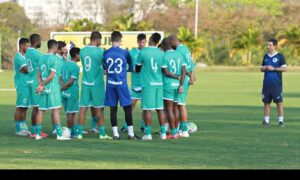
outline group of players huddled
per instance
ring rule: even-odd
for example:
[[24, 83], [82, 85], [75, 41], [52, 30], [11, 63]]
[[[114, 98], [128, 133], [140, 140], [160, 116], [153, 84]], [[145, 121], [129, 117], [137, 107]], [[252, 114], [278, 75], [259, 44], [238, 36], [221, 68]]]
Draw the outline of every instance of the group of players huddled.
[[[14, 67], [15, 73], [14, 78], [17, 95], [15, 117], [16, 135], [29, 136], [37, 140], [47, 137], [49, 135], [42, 131], [42, 124], [44, 116], [46, 110], [51, 110], [53, 132], [58, 140], [83, 139], [83, 135], [88, 132], [83, 130], [86, 114], [90, 106], [92, 117], [90, 132], [99, 133], [99, 138], [119, 140], [120, 136], [117, 126], [117, 118], [118, 102], [122, 106], [125, 114], [125, 122], [121, 132], [128, 132], [128, 139], [134, 140], [138, 139], [147, 140], [152, 140], [152, 122], [151, 111], [156, 110], [160, 127], [160, 139], [176, 139], [180, 137], [189, 138], [186, 104], [189, 86], [194, 83], [195, 79], [193, 71], [195, 67], [188, 47], [180, 43], [175, 34], [161, 40], [161, 35], [157, 33], [152, 33], [146, 48], [147, 40], [146, 35], [142, 33], [137, 36], [138, 47], [130, 51], [120, 48], [122, 40], [122, 35], [118, 30], [111, 33], [112, 47], [106, 50], [99, 48], [102, 36], [100, 32], [92, 32], [90, 38], [90, 44], [81, 49], [73, 46], [69, 51], [65, 42], [50, 39], [47, 44], [48, 52], [42, 55], [37, 49], [41, 47], [41, 37], [37, 34], [32, 34], [29, 39], [23, 37], [19, 41], [19, 50], [14, 57]], [[144, 135], [141, 139], [133, 133], [133, 112], [139, 99], [141, 100], [142, 116], [140, 128]], [[113, 137], [108, 136], [105, 131], [104, 106], [110, 107], [110, 119], [113, 133]], [[67, 115], [67, 134], [61, 125], [60, 114], [62, 104]], [[80, 101], [79, 100], [79, 86], [78, 82], [80, 69], [76, 63], [81, 61], [83, 74], [82, 79]], [[26, 112], [28, 107], [32, 107], [31, 122], [31, 132], [26, 124]], [[131, 88], [129, 89], [127, 81], [127, 72], [131, 72]], [[78, 113], [78, 121], [76, 122], [76, 113]], [[106, 75], [106, 86], [104, 81]]]

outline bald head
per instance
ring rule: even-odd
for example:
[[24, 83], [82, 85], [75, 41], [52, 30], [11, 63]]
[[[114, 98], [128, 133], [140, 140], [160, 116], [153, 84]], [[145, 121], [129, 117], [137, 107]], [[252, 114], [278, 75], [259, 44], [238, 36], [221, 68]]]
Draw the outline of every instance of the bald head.
[[172, 34], [169, 36], [168, 37], [169, 41], [173, 49], [176, 49], [177, 47], [180, 43], [176, 35]]

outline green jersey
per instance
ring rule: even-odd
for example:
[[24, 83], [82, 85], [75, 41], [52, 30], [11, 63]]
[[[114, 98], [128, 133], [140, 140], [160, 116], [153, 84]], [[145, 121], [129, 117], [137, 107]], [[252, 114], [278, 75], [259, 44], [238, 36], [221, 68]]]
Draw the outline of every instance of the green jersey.
[[26, 59], [26, 63], [28, 68], [28, 77], [27, 84], [30, 85], [38, 85], [37, 77], [37, 73], [39, 66], [39, 60], [43, 55], [36, 49], [31, 47], [29, 48], [28, 48], [25, 55]]
[[26, 62], [26, 58], [19, 52], [17, 52], [14, 58], [14, 81], [15, 87], [17, 90], [22, 88], [26, 88], [27, 86], [27, 84], [28, 74], [20, 72], [21, 69], [25, 66], [27, 66]]
[[[177, 52], [173, 50], [169, 50], [165, 52], [163, 58], [163, 63], [162, 68], [167, 68], [168, 71], [173, 74], [177, 76], [181, 76], [182, 72], [182, 67], [185, 66], [186, 66], [185, 60], [182, 56], [182, 55]], [[163, 77], [164, 89], [168, 90], [169, 89], [178, 89], [180, 84], [180, 81], [177, 79], [171, 78], [164, 75]]]
[[191, 53], [187, 46], [180, 44], [176, 49], [176, 51], [180, 53], [185, 59], [186, 63], [186, 68], [187, 72], [190, 72], [194, 70], [195, 66], [192, 59]]
[[[140, 73], [136, 73], [134, 70], [131, 74], [131, 86], [133, 89], [136, 88], [141, 87], [141, 82]], [[135, 67], [137, 63], [138, 56], [140, 51], [141, 50], [137, 48], [133, 48], [129, 53], [130, 53], [131, 59], [132, 60], [132, 64], [135, 70]]]
[[63, 96], [69, 98], [67, 97], [75, 96], [77, 97], [79, 93], [79, 88], [78, 83], [79, 73], [80, 69], [76, 63], [72, 61], [67, 61], [66, 63], [65, 61], [64, 67], [62, 71], [62, 81], [65, 83], [69, 82], [72, 78], [75, 79], [74, 83], [67, 89], [61, 92]]
[[163, 61], [163, 53], [159, 48], [152, 46], [145, 48], [141, 50], [138, 56], [137, 65], [142, 65], [141, 74], [140, 73], [141, 79], [141, 84], [142, 88], [159, 87], [163, 86], [162, 73], [161, 68]]
[[56, 72], [60, 72], [59, 66], [60, 68], [60, 66], [58, 57], [54, 54], [46, 54], [40, 59], [39, 64], [39, 69], [42, 81], [45, 81], [49, 76], [52, 70], [53, 71], [55, 72], [55, 76], [54, 77], [49, 83], [45, 85], [45, 88], [43, 92], [41, 93], [46, 94], [52, 93], [50, 94], [59, 93], [60, 93], [60, 87], [59, 78], [59, 74]]
[[65, 62], [64, 57], [61, 56], [57, 54], [56, 55], [58, 58], [57, 57], [58, 61], [58, 71], [56, 72], [59, 77], [62, 76], [62, 70], [64, 65], [66, 61]]
[[82, 48], [80, 52], [80, 56], [82, 64], [83, 70], [82, 85], [85, 86], [91, 87], [96, 86], [104, 86], [104, 79], [103, 60], [103, 56], [104, 50], [101, 48], [94, 46], [87, 46], [83, 48]]

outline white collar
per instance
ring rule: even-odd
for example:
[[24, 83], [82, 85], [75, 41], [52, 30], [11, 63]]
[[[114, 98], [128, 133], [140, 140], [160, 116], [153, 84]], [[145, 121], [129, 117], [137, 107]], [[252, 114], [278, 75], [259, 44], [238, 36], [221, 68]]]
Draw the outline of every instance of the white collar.
[[279, 52], [275, 52], [275, 53], [271, 55], [272, 54], [268, 53], [268, 56], [272, 58], [273, 57], [277, 55], [278, 53]]

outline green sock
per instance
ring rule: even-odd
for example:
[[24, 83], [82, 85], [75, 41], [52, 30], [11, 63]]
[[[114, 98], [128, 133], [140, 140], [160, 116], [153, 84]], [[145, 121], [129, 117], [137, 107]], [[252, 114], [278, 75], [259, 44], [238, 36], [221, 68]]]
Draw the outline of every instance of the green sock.
[[160, 126], [160, 130], [161, 134], [166, 134], [166, 129], [165, 125], [161, 125], [163, 126]]
[[140, 124], [140, 128], [145, 128], [145, 125], [144, 120], [141, 120]]
[[28, 127], [25, 120], [21, 120], [20, 122], [20, 126], [21, 130], [24, 129], [24, 130], [28, 130]]
[[183, 130], [182, 129], [183, 122], [180, 122], [179, 125], [179, 130]]
[[187, 122], [183, 122], [182, 125], [182, 129], [183, 133], [184, 131], [188, 131], [188, 123]]
[[57, 133], [58, 136], [62, 136], [62, 130], [61, 125], [57, 124], [56, 126], [55, 124], [55, 129]]
[[145, 135], [151, 135], [151, 130], [152, 132], [151, 128], [152, 130], [151, 126], [145, 126], [145, 130], [144, 131]]
[[90, 124], [90, 129], [96, 128], [97, 118], [97, 116], [92, 116], [91, 125]]
[[172, 130], [171, 128], [171, 135], [173, 135], [173, 136], [177, 134], [177, 128], [173, 128]]
[[36, 134], [36, 125], [32, 125], [31, 128], [31, 134]]
[[36, 124], [36, 134], [40, 136], [41, 136], [41, 127], [42, 129], [41, 124]]
[[21, 121], [15, 121], [15, 124], [16, 132], [20, 132], [21, 128]]
[[81, 135], [82, 137], [83, 133], [83, 126], [82, 125], [78, 125], [78, 135]]
[[54, 132], [55, 128], [55, 125], [52, 125], [52, 129]]
[[123, 128], [127, 129], [128, 127], [126, 122], [124, 122]]
[[105, 128], [104, 126], [99, 126], [99, 133], [101, 136], [105, 136], [106, 135]]

